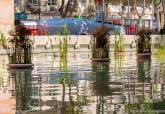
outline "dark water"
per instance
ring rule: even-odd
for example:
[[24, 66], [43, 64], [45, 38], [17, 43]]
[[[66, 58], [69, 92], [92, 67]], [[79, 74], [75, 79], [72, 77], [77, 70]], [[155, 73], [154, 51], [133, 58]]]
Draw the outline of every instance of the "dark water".
[[165, 60], [159, 59], [154, 56], [146, 58], [137, 58], [135, 53], [127, 53], [126, 56], [115, 56], [111, 55], [111, 64], [92, 64], [90, 59], [91, 55], [87, 52], [82, 52], [80, 53], [75, 53], [69, 54], [68, 60], [60, 63], [58, 57], [54, 58], [49, 54], [37, 54], [33, 56], [33, 63], [35, 64], [35, 68], [32, 70], [7, 70], [6, 65], [8, 62], [6, 56], [0, 56], [0, 114], [165, 114]]

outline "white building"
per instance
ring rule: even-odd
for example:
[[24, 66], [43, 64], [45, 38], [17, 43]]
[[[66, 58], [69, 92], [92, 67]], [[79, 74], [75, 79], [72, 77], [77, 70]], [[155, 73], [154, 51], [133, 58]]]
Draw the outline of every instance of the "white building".
[[[15, 0], [15, 13], [22, 13], [26, 14], [28, 19], [39, 19], [40, 16], [42, 18], [40, 19], [45, 19], [49, 18], [59, 17], [59, 9], [61, 5], [61, 0], [30, 0]], [[74, 4], [76, 4], [76, 9], [75, 7], [74, 12], [72, 16], [78, 15], [82, 16], [86, 16], [88, 12], [89, 6], [94, 12], [94, 0], [71, 0], [69, 1], [71, 5]], [[67, 5], [66, 2], [65, 5]], [[66, 1], [67, 3], [67, 0]]]

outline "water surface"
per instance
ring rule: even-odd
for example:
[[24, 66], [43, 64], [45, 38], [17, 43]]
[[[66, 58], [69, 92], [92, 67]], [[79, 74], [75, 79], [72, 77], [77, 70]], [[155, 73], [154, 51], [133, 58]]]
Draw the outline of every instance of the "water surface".
[[32, 70], [6, 70], [6, 64], [8, 63], [7, 56], [3, 55], [0, 55], [0, 114], [157, 114], [155, 113], [161, 114], [165, 113], [165, 61], [157, 58], [153, 55], [147, 58], [137, 58], [134, 52], [126, 53], [126, 56], [117, 56], [111, 55], [111, 64], [92, 64], [90, 60], [91, 56], [90, 52], [77, 52], [73, 53], [69, 53], [67, 61], [60, 62], [59, 56], [54, 58], [50, 53], [41, 54], [37, 54], [33, 55], [33, 63], [35, 64], [35, 68]]

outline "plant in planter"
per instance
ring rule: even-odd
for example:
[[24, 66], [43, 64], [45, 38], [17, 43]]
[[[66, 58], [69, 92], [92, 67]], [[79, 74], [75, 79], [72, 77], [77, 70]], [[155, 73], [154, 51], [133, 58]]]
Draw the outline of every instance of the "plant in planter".
[[109, 62], [109, 35], [110, 37], [109, 31], [112, 29], [106, 26], [100, 26], [102, 27], [97, 27], [93, 33], [91, 34], [93, 35], [92, 40], [92, 60], [94, 61], [98, 61], [96, 60], [101, 61], [103, 60], [103, 61], [107, 59]]
[[151, 35], [152, 31], [150, 30], [148, 30], [144, 27], [143, 27], [138, 31], [137, 35], [140, 37], [137, 39], [137, 53], [140, 54], [147, 54], [145, 53], [150, 54], [151, 52]]
[[1, 39], [1, 44], [6, 51], [9, 59], [9, 63], [8, 66], [11, 67], [23, 68], [24, 67], [30, 67], [34, 66], [32, 64], [32, 42], [29, 38], [30, 33], [31, 34], [30, 30], [26, 29], [24, 26], [20, 25], [18, 26], [16, 26], [13, 30], [9, 31], [9, 33], [11, 37], [9, 39], [1, 38], [2, 40]]
[[114, 50], [115, 54], [124, 53], [125, 51], [124, 42], [124, 38], [121, 33], [120, 30], [117, 30], [115, 33], [115, 49]]

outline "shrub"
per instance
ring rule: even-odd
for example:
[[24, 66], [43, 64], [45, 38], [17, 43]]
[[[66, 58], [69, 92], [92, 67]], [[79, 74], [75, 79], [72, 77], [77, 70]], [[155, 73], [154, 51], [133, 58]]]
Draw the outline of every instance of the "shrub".
[[110, 36], [109, 31], [112, 29], [106, 26], [100, 26], [102, 27], [97, 27], [93, 33], [91, 34], [93, 35], [92, 42], [92, 57], [95, 58], [109, 58], [109, 34]]
[[32, 43], [30, 39], [29, 38], [30, 33], [31, 35], [31, 31], [25, 28], [24, 26], [20, 25], [15, 27], [13, 28], [15, 29], [10, 30], [9, 33], [11, 37], [7, 39], [1, 34], [1, 38], [0, 39], [2, 40], [0, 40], [2, 47], [6, 50], [8, 55], [10, 65], [11, 64], [31, 64], [32, 47]]
[[142, 27], [138, 32], [137, 34], [139, 37], [137, 41], [137, 53], [151, 53], [151, 38], [152, 30], [148, 30], [144, 27]]

